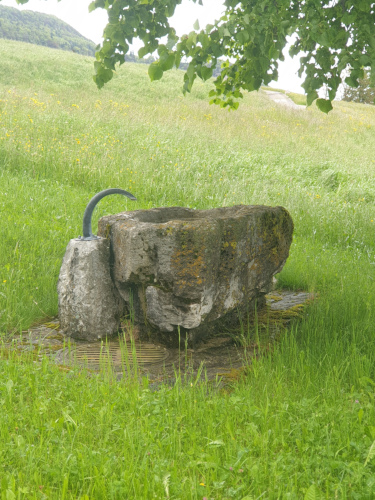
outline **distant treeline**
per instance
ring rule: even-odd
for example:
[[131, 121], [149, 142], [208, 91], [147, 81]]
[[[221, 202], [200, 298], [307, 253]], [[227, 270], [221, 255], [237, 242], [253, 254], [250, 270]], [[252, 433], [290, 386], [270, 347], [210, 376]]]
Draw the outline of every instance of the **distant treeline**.
[[0, 38], [15, 40], [74, 52], [84, 55], [94, 56], [95, 52], [95, 43], [87, 39], [69, 25], [54, 16], [30, 11], [20, 11], [12, 7], [0, 6]]

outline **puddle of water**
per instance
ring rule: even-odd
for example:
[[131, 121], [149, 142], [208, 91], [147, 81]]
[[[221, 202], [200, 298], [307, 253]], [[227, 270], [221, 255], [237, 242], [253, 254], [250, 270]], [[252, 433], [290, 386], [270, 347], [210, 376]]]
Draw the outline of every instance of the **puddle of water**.
[[[251, 362], [251, 357], [257, 354], [260, 349], [253, 334], [249, 339], [229, 333], [212, 338], [193, 349], [168, 348], [149, 342], [137, 340], [131, 327], [124, 325], [122, 335], [106, 341], [90, 342], [74, 341], [63, 334], [59, 329], [58, 319], [56, 318], [49, 322], [32, 328], [19, 335], [15, 335], [7, 342], [3, 343], [3, 349], [19, 353], [25, 352], [32, 353], [37, 361], [47, 356], [56, 363], [63, 371], [69, 371], [77, 366], [85, 366], [90, 372], [98, 372], [109, 367], [115, 372], [118, 379], [136, 371], [138, 375], [147, 377], [154, 382], [174, 380], [177, 374], [182, 376], [189, 375], [195, 377], [199, 375], [213, 381], [218, 377], [229, 379], [238, 377], [242, 369]], [[276, 291], [268, 295], [266, 308], [259, 312], [256, 321], [258, 332], [268, 343], [274, 341], [285, 329], [290, 321], [303, 315], [304, 306], [315, 298], [306, 292]], [[250, 330], [255, 328], [254, 323], [250, 325]]]

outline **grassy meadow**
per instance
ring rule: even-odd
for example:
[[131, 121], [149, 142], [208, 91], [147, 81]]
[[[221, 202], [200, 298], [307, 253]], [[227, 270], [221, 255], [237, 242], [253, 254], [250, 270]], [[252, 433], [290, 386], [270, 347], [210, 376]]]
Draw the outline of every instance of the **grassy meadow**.
[[208, 104], [209, 83], [197, 83], [191, 95], [182, 97], [182, 72], [167, 72], [162, 81], [150, 83], [145, 65], [125, 64], [106, 88], [98, 92], [92, 80], [92, 58], [2, 39], [0, 49], [0, 331], [3, 338], [57, 314], [56, 282], [68, 240], [81, 234], [83, 209], [96, 192], [113, 186], [129, 190], [138, 198], [135, 203], [116, 195], [102, 200], [95, 211], [94, 234], [98, 217], [125, 210], [177, 205], [201, 208], [247, 204], [284, 205], [292, 215], [296, 228], [288, 262], [278, 278], [278, 287], [315, 292], [319, 297], [268, 353], [254, 360], [244, 376], [223, 390], [213, 384], [179, 380], [173, 387], [163, 386], [155, 392], [148, 384], [129, 380], [116, 383], [111, 373], [90, 377], [78, 370], [65, 373], [47, 359], [41, 364], [0, 349], [0, 500], [27, 499], [254, 499], [375, 499], [375, 107], [338, 101], [328, 116], [314, 108], [295, 110], [275, 105], [263, 92], [246, 95], [238, 110], [231, 113]]

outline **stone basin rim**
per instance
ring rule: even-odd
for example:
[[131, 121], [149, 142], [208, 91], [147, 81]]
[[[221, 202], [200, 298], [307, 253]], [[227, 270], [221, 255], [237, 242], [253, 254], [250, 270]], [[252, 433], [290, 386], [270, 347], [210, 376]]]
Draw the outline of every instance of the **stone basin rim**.
[[[176, 222], [188, 222], [204, 220], [228, 219], [240, 217], [245, 212], [257, 211], [265, 207], [265, 205], [235, 205], [231, 207], [220, 207], [208, 209], [194, 209], [186, 207], [175, 206], [171, 207], [164, 207], [149, 209], [143, 209], [119, 213], [115, 215], [101, 217], [104, 221], [107, 217], [117, 221], [131, 221], [140, 224], [164, 224]], [[280, 207], [268, 207], [274, 209]]]

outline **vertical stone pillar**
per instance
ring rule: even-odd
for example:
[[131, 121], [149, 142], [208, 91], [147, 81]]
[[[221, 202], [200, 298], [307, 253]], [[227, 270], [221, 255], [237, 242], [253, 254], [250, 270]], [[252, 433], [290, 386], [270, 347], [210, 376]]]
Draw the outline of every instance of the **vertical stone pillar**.
[[98, 238], [92, 240], [72, 239], [68, 244], [61, 268], [57, 287], [58, 292], [59, 317], [61, 330], [69, 336], [81, 340], [93, 341], [117, 333], [124, 310], [125, 304], [114, 285], [111, 278], [110, 269], [110, 241], [104, 238]]

